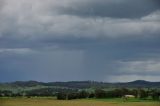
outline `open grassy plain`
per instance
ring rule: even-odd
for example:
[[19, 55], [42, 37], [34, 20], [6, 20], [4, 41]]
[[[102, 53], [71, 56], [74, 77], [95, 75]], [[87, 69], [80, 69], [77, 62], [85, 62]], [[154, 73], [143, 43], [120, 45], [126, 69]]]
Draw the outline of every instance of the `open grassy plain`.
[[97, 100], [96, 99], [88, 100], [84, 100], [86, 99], [82, 100], [57, 100], [53, 98], [1, 98], [0, 101], [0, 106], [160, 106], [160, 102], [146, 101], [133, 101], [123, 102], [123, 100], [105, 100], [107, 101], [103, 100], [99, 100], [101, 99]]

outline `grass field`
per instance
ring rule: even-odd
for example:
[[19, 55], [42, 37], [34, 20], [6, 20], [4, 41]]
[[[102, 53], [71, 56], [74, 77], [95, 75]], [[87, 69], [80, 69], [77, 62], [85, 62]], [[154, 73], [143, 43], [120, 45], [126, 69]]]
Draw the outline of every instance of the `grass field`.
[[0, 106], [160, 106], [160, 102], [146, 101], [133, 101], [123, 102], [123, 100], [117, 99], [112, 100], [110, 99], [108, 100], [102, 99], [82, 100], [57, 100], [53, 98], [1, 98], [0, 101]]

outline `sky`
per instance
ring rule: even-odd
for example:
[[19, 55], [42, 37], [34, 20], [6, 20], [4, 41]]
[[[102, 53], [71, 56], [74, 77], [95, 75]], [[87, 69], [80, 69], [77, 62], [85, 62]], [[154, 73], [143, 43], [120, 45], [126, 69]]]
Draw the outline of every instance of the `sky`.
[[123, 82], [137, 80], [160, 81], [160, 0], [0, 0], [0, 82], [22, 81], [33, 80], [46, 82], [59, 81], [83, 81], [88, 80], [110, 82]]

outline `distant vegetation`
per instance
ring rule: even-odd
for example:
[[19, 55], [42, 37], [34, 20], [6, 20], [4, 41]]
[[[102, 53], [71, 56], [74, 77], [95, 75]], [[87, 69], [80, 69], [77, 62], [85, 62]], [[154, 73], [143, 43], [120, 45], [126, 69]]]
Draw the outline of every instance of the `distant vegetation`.
[[121, 98], [126, 95], [132, 95], [136, 98], [143, 99], [152, 98], [154, 100], [160, 100], [160, 91], [156, 90], [152, 90], [136, 89], [131, 90], [124, 88], [120, 89], [117, 89], [109, 91], [107, 91], [100, 89], [96, 89], [94, 92], [90, 93], [86, 91], [74, 92], [61, 92], [57, 94], [57, 99], [62, 100], [80, 99], [85, 98], [95, 98], [99, 99], [104, 98]]
[[70, 100], [74, 99], [93, 98], [98, 98], [96, 99], [103, 98], [120, 98], [124, 96], [125, 95], [133, 95], [137, 98], [144, 99], [150, 98], [154, 100], [160, 100], [160, 83], [158, 82], [137, 81], [126, 83], [106, 83], [100, 82], [86, 81], [82, 81], [62, 82], [56, 82], [46, 83], [33, 81], [30, 81], [26, 82], [22, 82], [4, 83], [0, 84], [0, 97], [29, 97], [27, 98], [34, 97], [51, 97], [55, 96], [60, 100]]

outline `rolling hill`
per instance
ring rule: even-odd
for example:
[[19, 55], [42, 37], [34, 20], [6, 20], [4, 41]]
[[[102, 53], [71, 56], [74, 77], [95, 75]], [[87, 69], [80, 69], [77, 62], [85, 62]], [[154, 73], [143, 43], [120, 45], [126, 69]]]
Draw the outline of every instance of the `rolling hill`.
[[47, 87], [52, 88], [52, 87], [56, 88], [54, 87], [63, 88], [70, 88], [79, 89], [96, 88], [123, 88], [121, 87], [126, 88], [160, 88], [160, 82], [152, 82], [141, 80], [137, 80], [132, 82], [118, 83], [110, 83], [104, 82], [88, 81], [77, 81], [61, 82], [49, 82], [47, 83], [35, 81], [19, 81], [7, 83], [0, 83], [0, 89], [26, 89], [30, 88], [34, 89], [39, 88], [49, 88]]

